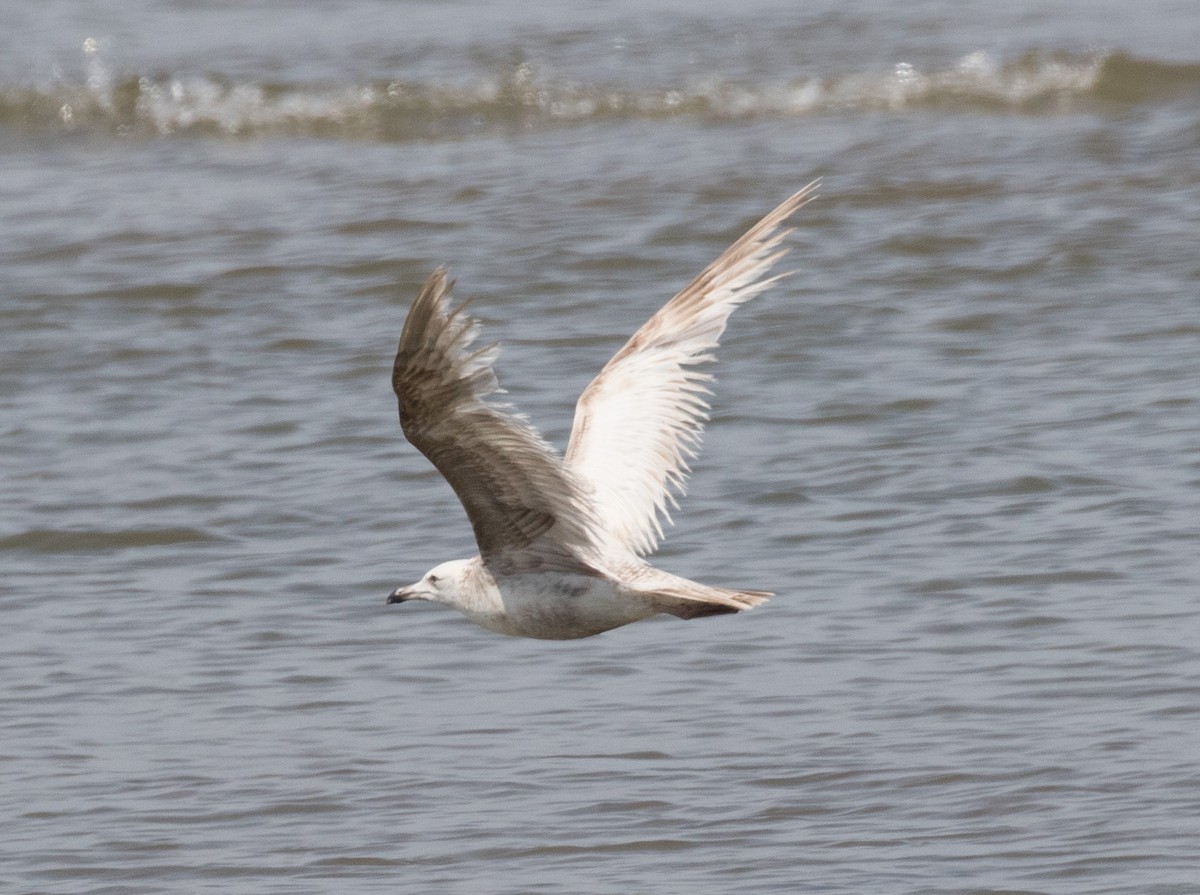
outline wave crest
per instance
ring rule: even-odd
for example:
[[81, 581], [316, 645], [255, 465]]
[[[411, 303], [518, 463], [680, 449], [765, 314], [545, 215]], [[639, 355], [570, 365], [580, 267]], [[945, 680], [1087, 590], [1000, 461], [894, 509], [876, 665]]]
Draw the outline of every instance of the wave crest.
[[544, 78], [526, 61], [495, 75], [460, 84], [389, 81], [344, 85], [272, 84], [241, 81], [219, 76], [145, 75], [111, 76], [94, 56], [89, 57], [86, 78], [74, 83], [61, 80], [46, 88], [0, 86], [0, 125], [39, 132], [49, 129], [141, 136], [188, 134], [227, 136], [287, 135], [394, 141], [462, 136], [471, 133], [603, 119], [650, 119], [686, 116], [715, 121], [749, 118], [931, 109], [1023, 113], [1068, 112], [1100, 104], [1153, 103], [1200, 91], [1200, 65], [1143, 60], [1119, 53], [1029, 53], [1005, 62], [978, 51], [949, 67], [928, 72], [903, 61], [886, 72], [862, 72], [768, 84], [745, 84], [713, 77], [681, 87], [635, 89]]

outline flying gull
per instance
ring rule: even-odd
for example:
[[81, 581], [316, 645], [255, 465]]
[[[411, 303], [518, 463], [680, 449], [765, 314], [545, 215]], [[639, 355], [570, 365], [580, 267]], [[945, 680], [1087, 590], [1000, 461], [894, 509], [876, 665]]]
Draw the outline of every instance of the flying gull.
[[416, 583], [391, 592], [388, 604], [420, 599], [450, 605], [481, 626], [508, 635], [558, 640], [586, 637], [663, 613], [686, 619], [737, 612], [762, 604], [771, 593], [709, 586], [656, 569], [642, 558], [655, 550], [697, 450], [707, 415], [710, 376], [695, 368], [709, 361], [732, 311], [783, 277], [767, 275], [787, 250], [779, 246], [792, 231], [780, 228], [814, 194], [815, 182], [796, 193], [763, 218], [645, 323], [605, 366], [579, 398], [566, 454], [562, 458], [512, 406], [487, 399], [500, 390], [493, 368], [497, 347], [472, 348], [479, 326], [461, 307], [449, 309], [451, 283], [442, 267], [429, 276], [410, 309], [401, 334], [392, 379], [404, 435], [445, 477], [467, 511], [480, 555], [438, 564]]

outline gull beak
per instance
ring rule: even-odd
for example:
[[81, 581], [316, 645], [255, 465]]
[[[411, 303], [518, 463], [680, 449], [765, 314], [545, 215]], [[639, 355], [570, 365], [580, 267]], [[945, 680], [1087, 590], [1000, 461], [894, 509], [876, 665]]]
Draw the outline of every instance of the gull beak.
[[412, 598], [414, 595], [410, 587], [399, 587], [390, 594], [386, 600], [386, 604], [400, 603]]

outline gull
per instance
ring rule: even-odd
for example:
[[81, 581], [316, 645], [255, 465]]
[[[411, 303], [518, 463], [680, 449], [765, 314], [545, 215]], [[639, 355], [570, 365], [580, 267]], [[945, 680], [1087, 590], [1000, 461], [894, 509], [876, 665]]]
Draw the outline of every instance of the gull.
[[740, 612], [765, 602], [772, 593], [704, 585], [653, 567], [643, 558], [656, 548], [684, 486], [708, 416], [709, 375], [695, 368], [714, 359], [713, 353], [733, 311], [787, 274], [767, 275], [788, 249], [779, 246], [792, 231], [782, 225], [815, 194], [815, 180], [762, 218], [644, 324], [610, 360], [579, 397], [566, 453], [560, 456], [520, 414], [491, 397], [501, 391], [493, 369], [497, 347], [472, 348], [479, 326], [460, 306], [450, 309], [451, 282], [444, 267], [430, 274], [412, 305], [401, 332], [392, 377], [403, 434], [444, 476], [465, 508], [480, 552], [476, 557], [440, 563], [415, 583], [392, 591], [388, 604], [421, 599], [454, 607], [479, 626], [508, 635], [545, 639], [584, 638], [660, 614], [686, 619]]

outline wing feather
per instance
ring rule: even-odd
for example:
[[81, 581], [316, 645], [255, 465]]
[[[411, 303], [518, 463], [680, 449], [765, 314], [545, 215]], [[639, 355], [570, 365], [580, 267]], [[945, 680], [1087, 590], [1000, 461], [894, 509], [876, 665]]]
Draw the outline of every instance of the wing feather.
[[766, 276], [787, 250], [778, 247], [791, 231], [780, 229], [787, 219], [812, 198], [818, 183], [813, 182], [787, 199], [757, 223], [643, 325], [604, 367], [579, 398], [565, 461], [568, 467], [591, 486], [593, 504], [609, 545], [641, 555], [654, 551], [677, 498], [684, 491], [689, 460], [696, 455], [708, 415], [709, 376], [695, 367], [714, 360], [714, 350], [733, 310], [769, 287], [782, 276]]
[[482, 555], [491, 561], [523, 551], [526, 561], [540, 553], [545, 560], [583, 557], [590, 551], [596, 527], [587, 490], [534, 428], [506, 405], [484, 401], [500, 390], [492, 365], [498, 350], [494, 345], [471, 351], [479, 326], [460, 306], [452, 311], [448, 307], [452, 283], [441, 267], [428, 278], [408, 313], [399, 341], [392, 379], [404, 435], [446, 478], [466, 510]]

